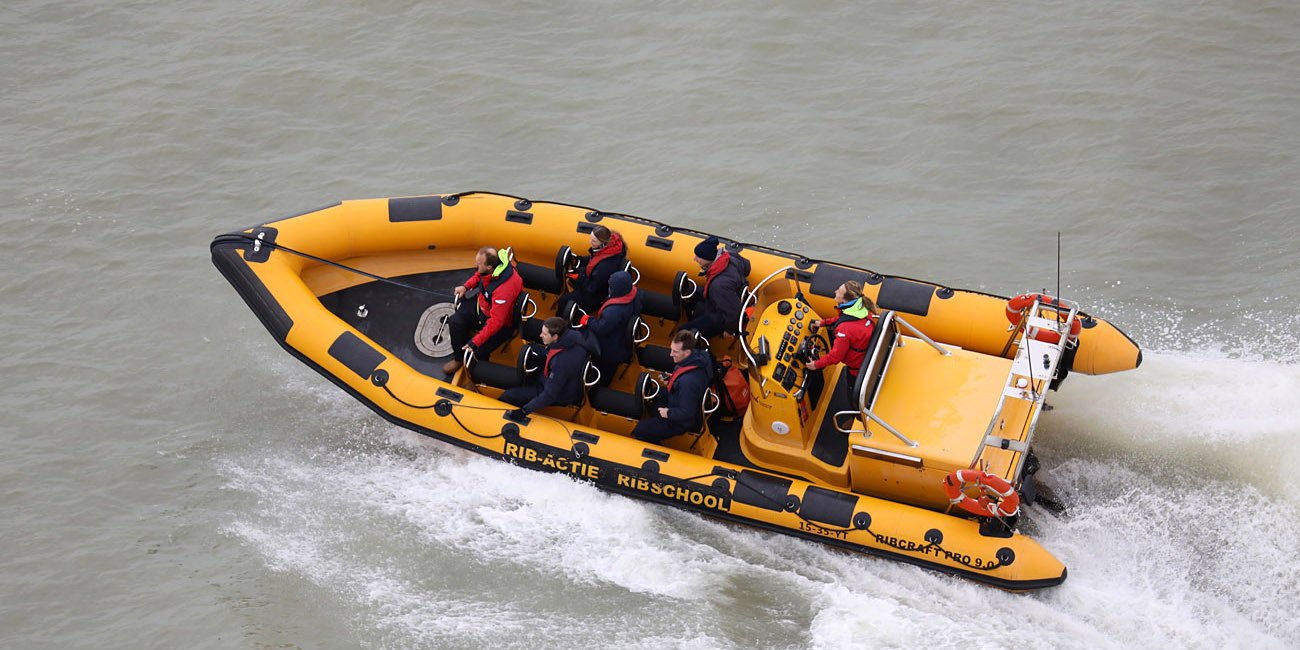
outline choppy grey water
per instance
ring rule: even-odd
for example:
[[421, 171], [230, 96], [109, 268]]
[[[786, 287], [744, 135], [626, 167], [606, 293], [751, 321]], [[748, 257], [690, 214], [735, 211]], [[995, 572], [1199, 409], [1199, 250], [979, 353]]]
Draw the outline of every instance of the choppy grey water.
[[[9, 648], [569, 648], [951, 648], [1087, 647], [1298, 648], [1294, 597], [1300, 590], [1300, 429], [1293, 411], [1300, 388], [1300, 160], [1300, 9], [1292, 2], [650, 2], [233, 2], [10, 2], [0, 8], [0, 236], [3, 382], [0, 386], [0, 645]], [[1047, 482], [1072, 503], [1070, 517], [1033, 516], [1032, 532], [1071, 568], [1063, 587], [1028, 595], [1007, 594], [922, 570], [716, 523], [462, 453], [391, 427], [280, 350], [207, 261], [211, 236], [341, 199], [487, 189], [635, 214], [893, 273], [1007, 295], [1056, 285], [1144, 345], [1147, 361], [1133, 374], [1070, 378], [1037, 434]]]

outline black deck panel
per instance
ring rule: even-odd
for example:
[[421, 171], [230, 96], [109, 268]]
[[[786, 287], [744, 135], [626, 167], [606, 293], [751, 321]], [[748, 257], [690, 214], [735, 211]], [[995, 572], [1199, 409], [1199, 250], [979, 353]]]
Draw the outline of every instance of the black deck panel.
[[[415, 333], [422, 315], [432, 305], [451, 301], [452, 292], [474, 273], [472, 268], [460, 270], [416, 274], [394, 278], [402, 282], [435, 291], [442, 295], [420, 292], [378, 281], [371, 281], [319, 297], [322, 305], [342, 320], [364, 334], [388, 352], [420, 372], [435, 378], [443, 378], [442, 365], [452, 357], [431, 358], [422, 353], [415, 345]], [[364, 304], [368, 313], [364, 319], [357, 316], [357, 307]]]

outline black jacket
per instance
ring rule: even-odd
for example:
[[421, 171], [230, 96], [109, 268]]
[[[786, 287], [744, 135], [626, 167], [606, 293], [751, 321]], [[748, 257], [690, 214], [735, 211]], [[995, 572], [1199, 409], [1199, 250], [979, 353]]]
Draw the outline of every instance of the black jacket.
[[580, 269], [574, 283], [574, 297], [579, 306], [587, 313], [591, 313], [598, 309], [609, 295], [609, 281], [611, 274], [623, 270], [627, 257], [626, 248], [613, 255], [600, 259], [593, 268], [589, 261], [594, 255], [585, 257], [586, 261]]
[[568, 405], [576, 403], [582, 394], [583, 382], [583, 374], [590, 350], [580, 332], [569, 329], [555, 342], [546, 347], [547, 359], [539, 385], [542, 391], [524, 406], [525, 411], [535, 412], [547, 406], [556, 405]]
[[675, 366], [671, 386], [662, 386], [668, 397], [660, 399], [658, 406], [666, 406], [668, 410], [668, 420], [689, 430], [695, 430], [702, 422], [702, 413], [701, 409], [703, 396], [713, 377], [712, 359], [707, 351], [694, 349], [689, 357]]
[[[747, 287], [747, 279], [751, 266], [749, 261], [734, 253], [729, 255], [728, 265], [708, 284], [707, 295], [698, 298], [692, 314], [694, 318], [708, 317], [715, 322], [722, 322], [725, 331], [734, 332], [737, 327], [741, 310], [741, 290]], [[700, 293], [704, 291], [704, 282], [700, 282]]]
[[625, 362], [632, 358], [634, 345], [627, 333], [628, 324], [642, 312], [641, 297], [638, 293], [630, 302], [622, 304], [609, 304], [591, 314], [586, 326], [596, 344], [593, 354], [599, 354], [602, 366], [611, 367]]

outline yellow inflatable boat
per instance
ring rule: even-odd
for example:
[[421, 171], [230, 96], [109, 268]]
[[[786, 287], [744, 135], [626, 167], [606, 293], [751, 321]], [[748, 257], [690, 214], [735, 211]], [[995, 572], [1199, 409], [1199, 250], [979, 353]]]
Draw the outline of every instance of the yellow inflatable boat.
[[[730, 358], [749, 388], [750, 402], [739, 412], [714, 411], [722, 390], [706, 392], [704, 426], [655, 446], [629, 437], [661, 386], [667, 347], [697, 287], [693, 249], [710, 235], [623, 214], [483, 192], [347, 201], [216, 238], [211, 245], [212, 260], [282, 347], [391, 422], [437, 439], [528, 468], [565, 474], [615, 492], [695, 511], [706, 515], [951, 573], [1012, 591], [1056, 586], [1066, 578], [1065, 565], [1015, 527], [1022, 508], [1034, 502], [1032, 438], [1048, 389], [1056, 389], [1069, 371], [1098, 374], [1134, 369], [1142, 362], [1139, 347], [1114, 326], [1063, 300], [1037, 294], [1007, 298], [899, 277], [722, 238], [726, 251], [749, 261], [748, 288], [740, 295], [745, 308], [733, 331], [707, 342], [715, 359]], [[642, 314], [627, 331], [637, 355], [570, 407], [550, 407], [520, 420], [498, 398], [505, 388], [529, 381], [538, 364], [528, 360], [543, 319], [554, 314], [568, 285], [575, 250], [583, 251], [598, 224], [620, 233], [628, 249], [626, 267], [644, 297]], [[448, 377], [443, 362], [461, 357], [449, 344], [445, 322], [453, 310], [452, 292], [474, 272], [476, 252], [484, 245], [508, 249], [525, 288], [513, 309], [513, 338], [495, 350], [484, 350]], [[881, 309], [856, 378], [840, 366], [811, 371], [796, 350], [828, 346], [806, 323], [835, 314], [834, 291], [847, 280], [857, 280]]]

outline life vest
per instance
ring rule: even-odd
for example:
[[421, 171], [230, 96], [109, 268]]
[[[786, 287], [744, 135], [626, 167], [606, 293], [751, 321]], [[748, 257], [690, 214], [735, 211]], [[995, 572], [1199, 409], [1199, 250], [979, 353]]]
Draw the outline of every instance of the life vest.
[[724, 251], [717, 257], [706, 271], [704, 284], [701, 288], [701, 298], [708, 298], [709, 286], [712, 280], [723, 272], [727, 267], [730, 261], [730, 254]]
[[[849, 373], [854, 376], [858, 374], [863, 360], [869, 349], [869, 344], [874, 328], [873, 316], [860, 299], [839, 305], [840, 315], [834, 320], [827, 323], [832, 345], [829, 354], [817, 363], [816, 368], [820, 369], [835, 363], [844, 363]], [[842, 337], [848, 349], [841, 348], [841, 355], [835, 355], [835, 343]]]
[[611, 298], [605, 301], [597, 311], [596, 315], [598, 319], [605, 308], [612, 305], [627, 304], [631, 302], [635, 299], [638, 290], [634, 286], [633, 289], [623, 296]]
[[566, 348], [553, 348], [548, 350], [546, 359], [543, 370], [543, 376], [549, 376], [549, 365], [552, 359]]
[[491, 274], [491, 279], [487, 280], [487, 274], [480, 274], [480, 283], [482, 287], [478, 299], [478, 308], [480, 314], [489, 312], [492, 307], [492, 296], [496, 289], [512, 278], [515, 273], [515, 266], [513, 262], [512, 252], [508, 247], [497, 252], [500, 263]]
[[673, 384], [679, 377], [692, 370], [700, 369], [700, 367], [696, 365], [691, 365], [687, 366], [683, 366], [675, 368], [667, 381], [667, 390], [671, 393]]
[[588, 263], [586, 272], [588, 276], [592, 275], [597, 265], [621, 254], [625, 251], [625, 244], [620, 235], [611, 232], [611, 238], [609, 242], [598, 251], [594, 251]]

